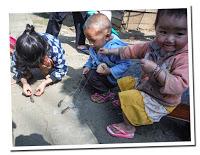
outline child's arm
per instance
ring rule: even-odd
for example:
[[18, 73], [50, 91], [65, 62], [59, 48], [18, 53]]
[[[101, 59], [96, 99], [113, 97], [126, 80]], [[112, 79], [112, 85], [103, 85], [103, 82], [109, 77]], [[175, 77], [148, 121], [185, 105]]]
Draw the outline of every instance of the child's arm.
[[141, 67], [143, 71], [147, 74], [150, 74], [155, 77], [155, 79], [159, 82], [161, 86], [164, 86], [165, 84], [166, 76], [166, 72], [161, 69], [155, 62], [149, 60], [143, 59], [140, 60], [141, 64]]
[[188, 63], [188, 53], [183, 53], [182, 55], [175, 59], [175, 60], [170, 71], [164, 71], [166, 72], [166, 76], [165, 85], [160, 89], [161, 93], [166, 94], [181, 94], [188, 88], [189, 84], [189, 73], [188, 68], [189, 70]]
[[100, 48], [98, 52], [99, 54], [112, 55], [120, 55], [121, 52], [125, 50], [126, 47], [122, 47], [118, 48], [114, 48], [110, 49], [104, 48]]
[[68, 68], [66, 64], [65, 56], [65, 52], [61, 45], [61, 43], [58, 38], [55, 37], [46, 33], [40, 33], [43, 38], [48, 42], [50, 46], [50, 50], [48, 52], [48, 57], [52, 59], [53, 61], [54, 66], [50, 74], [50, 79], [51, 79], [53, 83], [59, 81], [61, 81], [63, 76], [65, 76], [67, 74]]
[[14, 75], [14, 77], [12, 77], [18, 81], [16, 82], [20, 82], [20, 80], [22, 77], [22, 75], [25, 70], [25, 66], [20, 65], [20, 68], [18, 64], [18, 68], [17, 66], [17, 60], [15, 50], [11, 57], [11, 71]]
[[26, 78], [23, 77], [23, 73], [25, 72], [26, 68], [25, 66], [21, 65], [17, 67], [17, 61], [16, 57], [15, 52], [14, 52], [11, 57], [11, 72], [14, 73], [14, 78], [18, 81], [16, 82], [21, 82], [22, 84], [22, 89], [23, 89], [22, 93], [26, 96], [30, 96], [32, 95], [32, 91], [31, 87], [28, 82]]
[[147, 43], [142, 43], [133, 45], [129, 45], [125, 47], [115, 48], [109, 49], [101, 48], [98, 53], [109, 55], [120, 55], [121, 59], [128, 59], [143, 58], [145, 54], [146, 53], [149, 46], [149, 43], [151, 42], [145, 42]]
[[27, 96], [31, 96], [32, 94], [32, 90], [30, 86], [27, 81], [27, 79], [23, 78], [20, 79], [20, 80], [22, 84], [23, 92], [24, 95]]
[[86, 67], [90, 69], [90, 67], [91, 69], [93, 65], [92, 62], [92, 57], [90, 55], [87, 61], [84, 65], [83, 67]]
[[121, 78], [123, 74], [127, 71], [130, 66], [131, 66], [132, 62], [131, 60], [125, 59], [122, 60], [118, 58], [119, 59], [116, 59], [115, 63], [117, 64], [115, 65], [114, 66], [110, 68], [110, 72], [113, 76], [115, 79]]
[[68, 68], [66, 64], [65, 58], [64, 55], [64, 49], [60, 48], [57, 48], [57, 50], [53, 51], [51, 59], [52, 59], [54, 63], [54, 67], [52, 73], [51, 71], [50, 76], [49, 78], [53, 81], [51, 82], [61, 81], [63, 76], [65, 76], [67, 74]]

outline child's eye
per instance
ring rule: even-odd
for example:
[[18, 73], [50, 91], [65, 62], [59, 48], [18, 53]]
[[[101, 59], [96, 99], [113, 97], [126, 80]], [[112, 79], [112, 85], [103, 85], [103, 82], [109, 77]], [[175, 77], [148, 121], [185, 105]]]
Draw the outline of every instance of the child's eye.
[[159, 31], [160, 34], [167, 34], [167, 32], [162, 30], [163, 31]]
[[181, 36], [185, 34], [183, 33], [179, 32], [175, 34], [178, 36]]
[[95, 40], [94, 39], [90, 39], [89, 42], [91, 43], [95, 43]]

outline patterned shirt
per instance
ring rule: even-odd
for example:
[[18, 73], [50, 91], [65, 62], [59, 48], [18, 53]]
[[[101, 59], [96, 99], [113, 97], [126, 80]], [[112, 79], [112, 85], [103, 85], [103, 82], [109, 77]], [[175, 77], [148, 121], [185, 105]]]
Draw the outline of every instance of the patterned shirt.
[[[49, 72], [50, 77], [53, 81], [53, 82], [62, 80], [62, 77], [66, 75], [68, 70], [64, 56], [65, 51], [64, 50], [61, 46], [61, 44], [59, 40], [53, 36], [47, 33], [39, 33], [45, 41], [47, 41], [50, 47], [50, 49], [48, 53], [47, 54], [50, 59], [52, 59], [53, 63], [54, 63], [54, 67], [50, 73]], [[14, 73], [16, 78], [19, 80], [21, 79], [21, 77], [26, 69], [26, 66], [25, 66], [18, 68], [16, 66], [16, 52], [13, 53], [11, 60], [12, 58], [11, 67], [11, 72], [13, 72]]]

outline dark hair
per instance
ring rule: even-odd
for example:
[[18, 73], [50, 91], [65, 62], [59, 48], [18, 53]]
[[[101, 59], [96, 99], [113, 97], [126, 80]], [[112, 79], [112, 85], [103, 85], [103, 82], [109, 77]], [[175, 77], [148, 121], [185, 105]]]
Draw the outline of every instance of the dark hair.
[[25, 31], [23, 32], [21, 36], [19, 36], [16, 42], [16, 52], [17, 60], [24, 64], [25, 65], [29, 66], [33, 66], [38, 65], [41, 61], [41, 60], [46, 54], [48, 50], [48, 44], [39, 34], [35, 32], [34, 27], [35, 26], [27, 24], [26, 27]]
[[185, 16], [187, 19], [187, 9], [185, 8], [182, 8], [178, 9], [158, 9], [156, 18], [155, 22], [154, 26], [155, 24], [155, 28], [157, 25], [160, 17], [164, 15], [173, 16], [177, 17], [178, 18], [183, 17], [181, 16]]

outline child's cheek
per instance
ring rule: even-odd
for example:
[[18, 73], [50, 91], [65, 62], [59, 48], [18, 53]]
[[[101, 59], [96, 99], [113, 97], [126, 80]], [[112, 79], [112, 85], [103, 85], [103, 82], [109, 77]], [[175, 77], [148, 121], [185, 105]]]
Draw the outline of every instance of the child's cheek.
[[161, 36], [157, 36], [156, 39], [156, 41], [161, 48], [164, 42], [165, 38]]

